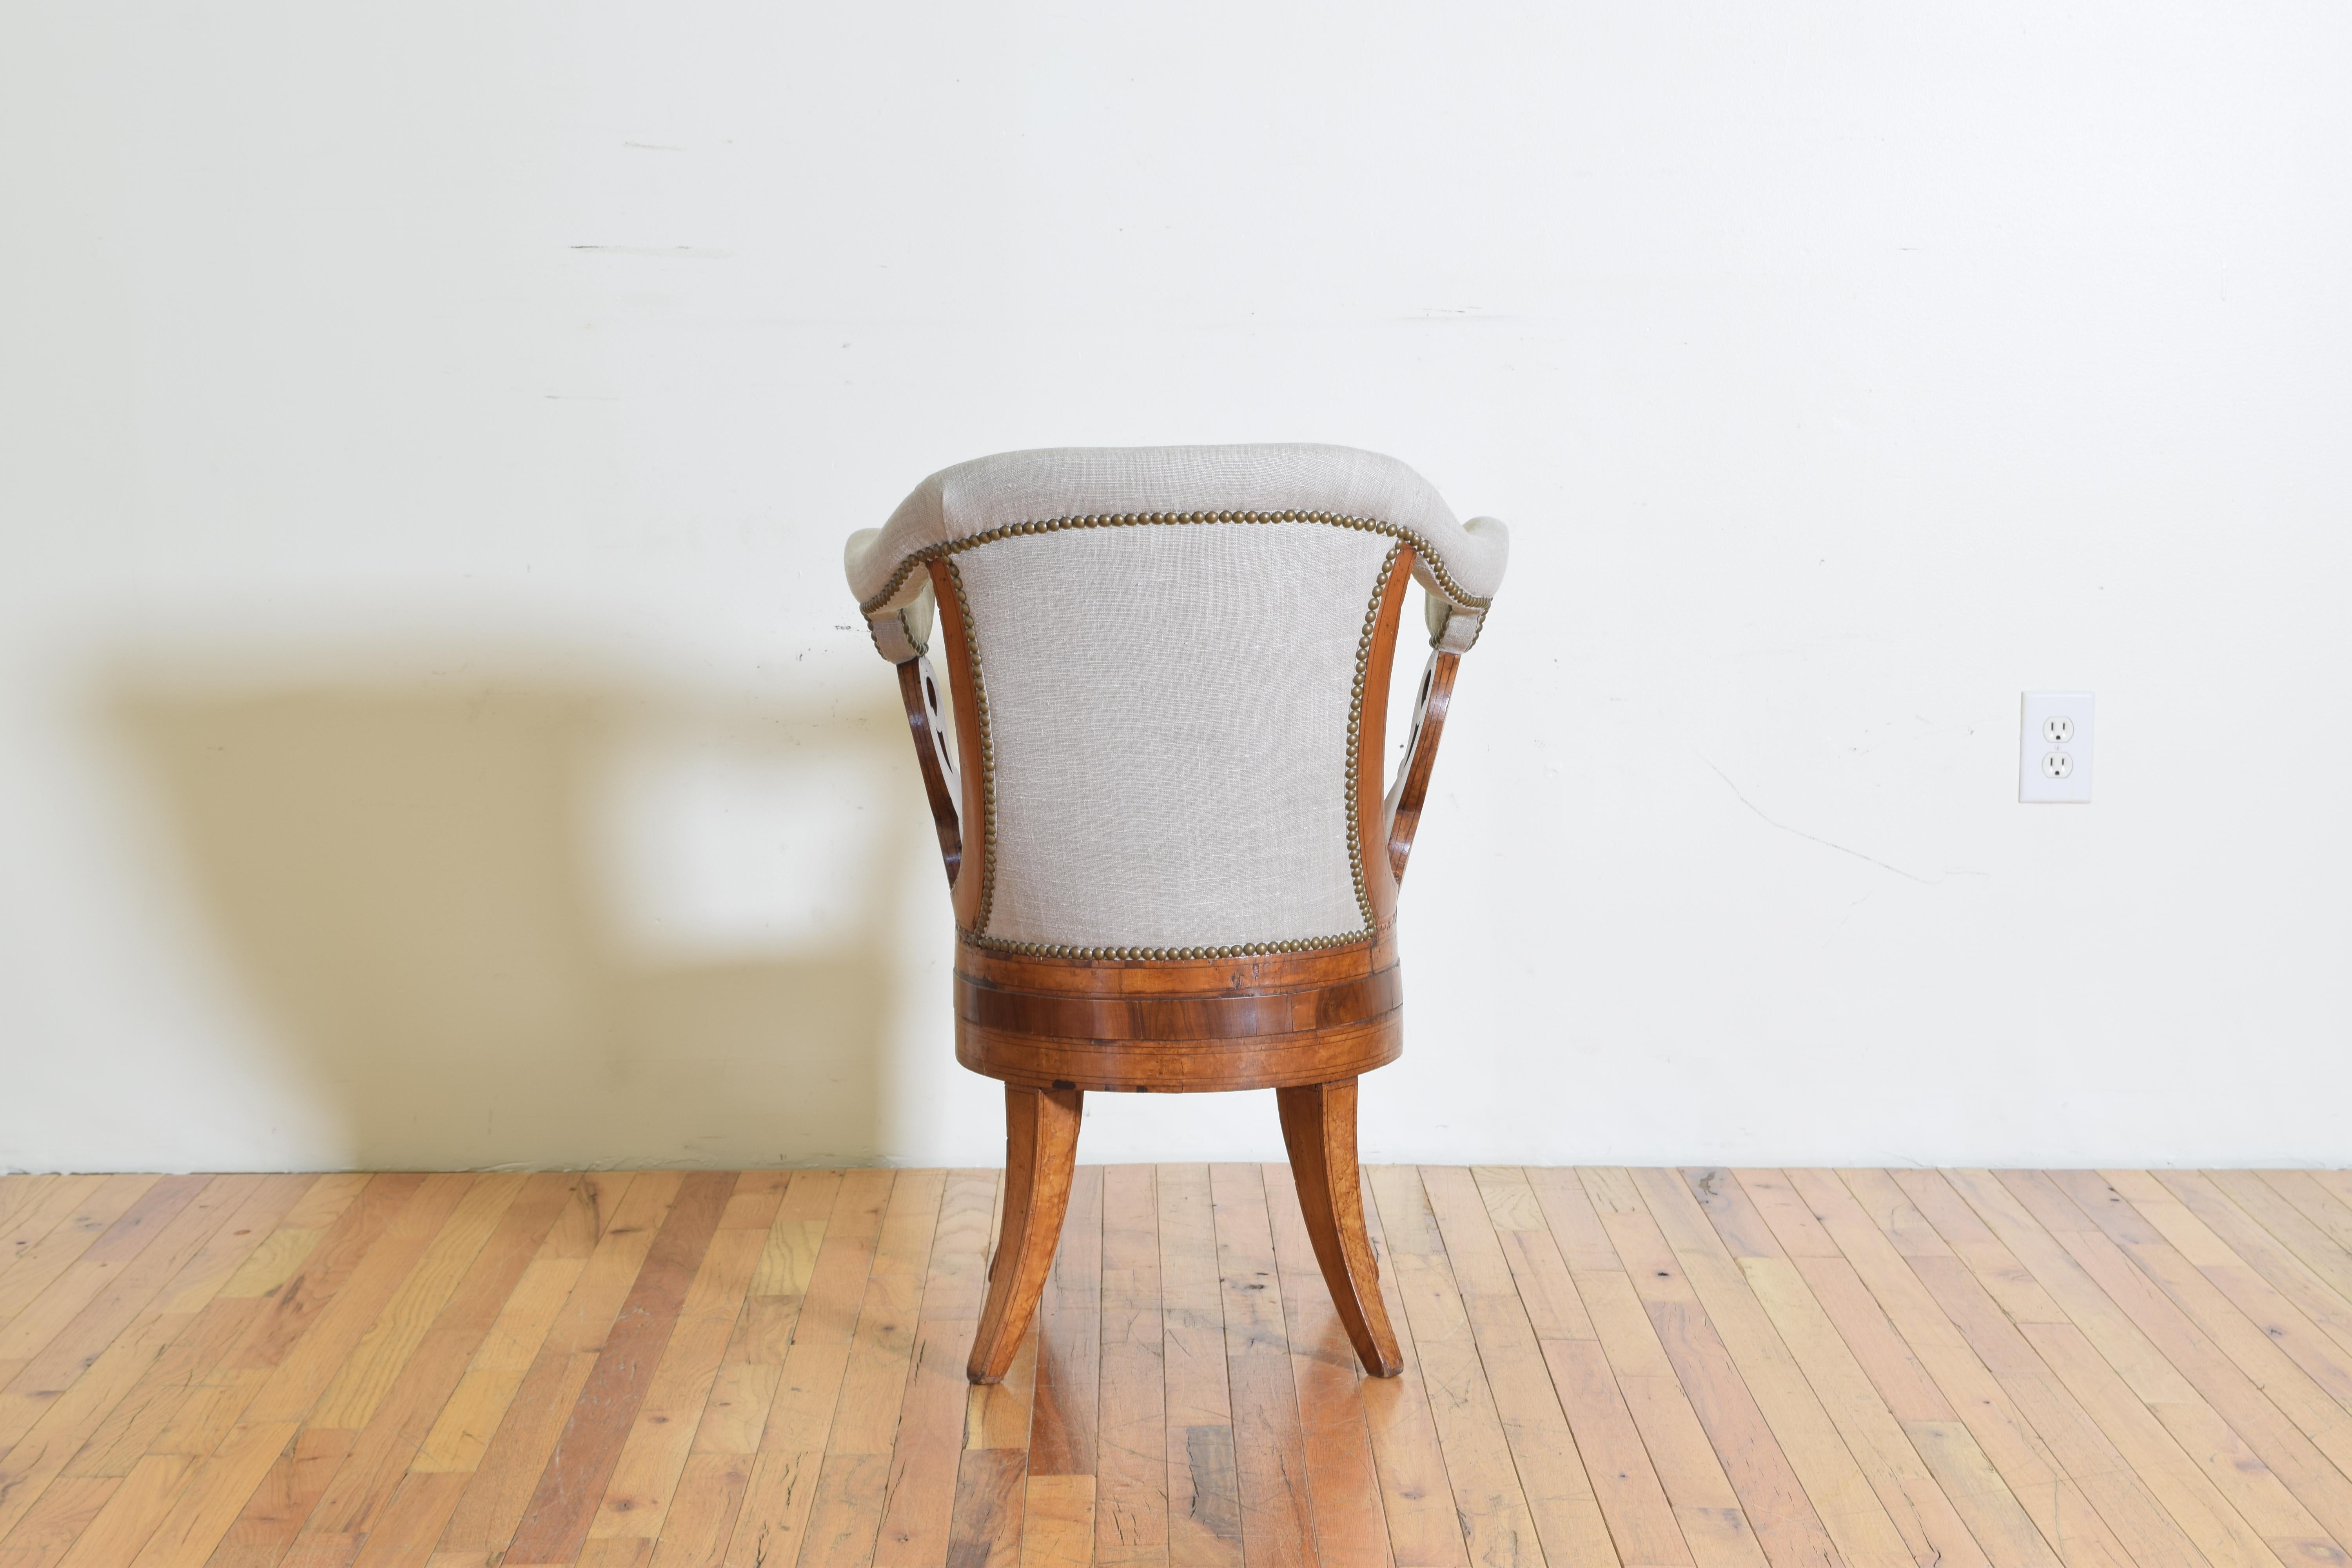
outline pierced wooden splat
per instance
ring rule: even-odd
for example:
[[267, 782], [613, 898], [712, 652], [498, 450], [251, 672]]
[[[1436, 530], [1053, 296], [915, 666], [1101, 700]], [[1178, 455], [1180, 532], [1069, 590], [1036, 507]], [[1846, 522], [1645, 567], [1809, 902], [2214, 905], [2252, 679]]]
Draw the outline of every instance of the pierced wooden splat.
[[1392, 877], [1401, 884], [1417, 830], [1442, 736], [1460, 659], [1457, 653], [1433, 649], [1419, 690], [1405, 756], [1385, 805], [1388, 825], [1386, 848]]
[[928, 657], [919, 657], [896, 666], [903, 702], [950, 889], [959, 879], [962, 857], [962, 835], [955, 795], [956, 767], [941, 721], [941, 698], [938, 678]]

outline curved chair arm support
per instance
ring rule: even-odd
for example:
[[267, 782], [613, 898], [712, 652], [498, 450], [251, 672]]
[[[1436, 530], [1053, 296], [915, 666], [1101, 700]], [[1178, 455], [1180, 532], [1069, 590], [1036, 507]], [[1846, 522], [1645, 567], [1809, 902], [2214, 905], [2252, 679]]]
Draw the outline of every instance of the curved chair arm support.
[[1388, 829], [1386, 842], [1391, 872], [1400, 884], [1411, 852], [1438, 750], [1461, 656], [1441, 646], [1433, 649], [1417, 700], [1405, 756], [1387, 801]]
[[896, 665], [901, 693], [950, 886], [955, 887], [961, 869], [962, 844], [951, 750], [940, 723], [940, 685], [928, 658], [919, 654]]

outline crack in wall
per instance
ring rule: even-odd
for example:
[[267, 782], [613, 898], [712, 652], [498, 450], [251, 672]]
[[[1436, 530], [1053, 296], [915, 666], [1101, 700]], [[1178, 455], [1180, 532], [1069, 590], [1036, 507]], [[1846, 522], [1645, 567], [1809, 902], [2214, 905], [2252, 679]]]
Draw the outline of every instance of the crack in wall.
[[1723, 771], [1702, 753], [1696, 753], [1726, 785], [1738, 800], [1760, 820], [1781, 831], [1858, 859], [1925, 886], [1938, 886], [1953, 873], [1948, 871], [1931, 879], [1921, 876], [1863, 852], [1804, 831], [1772, 817], [1755, 805]]

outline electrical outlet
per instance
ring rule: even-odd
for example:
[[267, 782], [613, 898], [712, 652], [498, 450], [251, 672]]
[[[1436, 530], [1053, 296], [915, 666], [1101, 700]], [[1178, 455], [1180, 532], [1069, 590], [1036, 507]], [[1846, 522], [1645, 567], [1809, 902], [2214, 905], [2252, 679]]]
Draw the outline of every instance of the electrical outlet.
[[2091, 798], [2095, 701], [2088, 692], [2029, 692], [2022, 694], [2019, 791], [2021, 803], [2054, 804], [2088, 804]]

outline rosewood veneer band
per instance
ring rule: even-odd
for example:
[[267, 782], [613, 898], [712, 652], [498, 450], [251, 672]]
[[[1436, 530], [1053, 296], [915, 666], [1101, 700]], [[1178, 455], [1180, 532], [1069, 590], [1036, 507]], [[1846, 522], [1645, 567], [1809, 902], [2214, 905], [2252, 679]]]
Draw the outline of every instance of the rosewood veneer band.
[[955, 980], [958, 1060], [971, 1070], [1034, 1089], [1073, 1088], [1109, 1092], [1192, 1092], [1297, 1086], [1352, 1078], [1397, 1058], [1402, 1046], [1402, 994], [1391, 921], [1367, 942], [1311, 952], [1183, 962], [1053, 959], [1005, 954], [966, 940], [959, 943]]
[[1331, 986], [1395, 966], [1398, 961], [1393, 920], [1383, 922], [1370, 939], [1298, 952], [1184, 960], [1072, 958], [1008, 952], [960, 934], [954, 968], [960, 975], [995, 989], [1073, 996], [1231, 996]]
[[1256, 1037], [1370, 1021], [1398, 1010], [1402, 1004], [1401, 971], [1392, 965], [1370, 974], [1322, 986], [1217, 996], [1078, 996], [1001, 988], [958, 972], [955, 977], [956, 1016], [968, 1024], [1056, 1037], [1109, 1042], [1183, 1041]]
[[1110, 1041], [1052, 1037], [988, 1028], [959, 1020], [957, 1030], [957, 1061], [974, 1071], [1015, 1085], [1036, 1089], [1071, 1088], [1108, 1092], [1207, 1092], [1302, 1086], [1360, 1075], [1396, 1059], [1402, 1053], [1402, 1009], [1363, 1023], [1274, 1035], [1185, 1041]]

